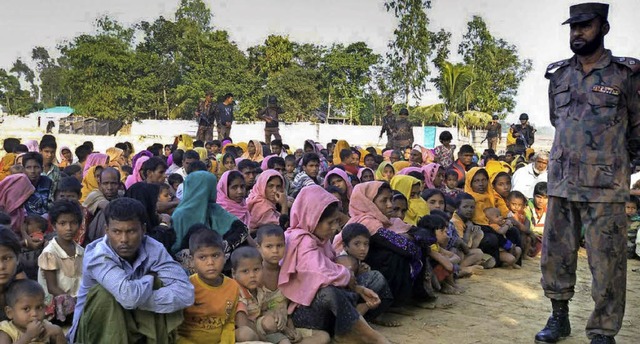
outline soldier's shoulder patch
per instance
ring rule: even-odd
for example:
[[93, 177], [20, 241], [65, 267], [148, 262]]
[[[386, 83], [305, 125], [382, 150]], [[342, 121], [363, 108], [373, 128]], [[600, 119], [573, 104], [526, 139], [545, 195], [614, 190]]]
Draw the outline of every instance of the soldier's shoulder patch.
[[545, 74], [545, 78], [549, 79], [553, 73], [559, 69], [563, 68], [570, 65], [570, 59], [566, 59], [559, 61], [555, 62], [548, 65]]
[[628, 57], [612, 57], [612, 61], [618, 64], [625, 66], [633, 71], [633, 73], [637, 73], [640, 72], [640, 60], [634, 58]]

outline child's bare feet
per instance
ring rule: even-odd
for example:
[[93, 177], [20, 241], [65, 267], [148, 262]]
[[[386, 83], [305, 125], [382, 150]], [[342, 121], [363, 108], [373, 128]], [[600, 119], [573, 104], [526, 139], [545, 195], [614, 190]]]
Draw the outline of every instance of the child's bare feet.
[[386, 313], [381, 314], [381, 315], [370, 321], [373, 325], [374, 324], [385, 327], [398, 327], [403, 325], [398, 321], [394, 320], [392, 316]]

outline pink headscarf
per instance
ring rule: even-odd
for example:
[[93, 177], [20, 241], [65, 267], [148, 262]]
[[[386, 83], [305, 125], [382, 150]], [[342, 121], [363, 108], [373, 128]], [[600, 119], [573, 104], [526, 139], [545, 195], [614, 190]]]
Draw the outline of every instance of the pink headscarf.
[[431, 163], [423, 167], [423, 172], [425, 176], [425, 183], [426, 187], [430, 189], [434, 189], [436, 188], [433, 183], [433, 181], [437, 175], [438, 171], [443, 167], [440, 164], [436, 163]]
[[423, 174], [423, 168], [419, 167], [406, 167], [396, 173], [398, 175], [409, 175], [409, 173], [414, 172], [418, 172], [421, 174]]
[[[408, 231], [412, 226], [401, 221], [392, 221], [380, 211], [373, 201], [382, 185], [387, 183], [379, 181], [371, 181], [373, 182], [362, 183], [355, 186], [350, 200], [349, 209], [350, 218], [347, 224], [354, 223], [359, 223], [367, 227], [371, 235], [375, 235], [381, 228], [392, 230], [395, 232], [400, 233]], [[333, 247], [337, 251], [342, 251], [343, 244], [340, 232], [334, 239]]]
[[421, 152], [422, 156], [422, 165], [426, 165], [433, 162], [435, 160], [435, 156], [432, 150], [416, 144], [417, 145], [414, 145], [413, 149], [417, 149]]
[[319, 222], [321, 215], [330, 204], [337, 203], [336, 198], [318, 185], [311, 185], [302, 189], [292, 207], [291, 211], [290, 228], [285, 232], [286, 242], [286, 248], [279, 276], [279, 288], [284, 296], [295, 303], [290, 305], [290, 309], [295, 308], [296, 304], [306, 306], [310, 305], [319, 289], [331, 285], [342, 287], [348, 285], [351, 275], [347, 268], [334, 262], [336, 254], [332, 248], [329, 240], [321, 240], [313, 234]]
[[281, 179], [283, 187], [284, 185], [284, 180], [282, 176], [278, 171], [272, 170], [266, 170], [259, 175], [247, 199], [247, 205], [250, 215], [249, 229], [254, 231], [259, 227], [266, 224], [274, 224], [279, 225], [280, 214], [277, 210], [275, 204], [266, 198], [266, 189], [268, 181], [273, 177], [277, 177]]
[[359, 170], [357, 174], [358, 179], [362, 182], [362, 174], [365, 172], [363, 171], [369, 170], [372, 174], [375, 179], [375, 170], [374, 172], [371, 168], [365, 167], [360, 169]]
[[347, 195], [346, 195], [348, 199], [350, 198], [352, 193], [353, 187], [349, 178], [346, 172], [339, 168], [334, 168], [326, 174], [326, 175], [323, 182], [323, 187], [326, 189], [329, 185], [329, 181], [331, 176], [336, 175], [340, 176], [345, 182], [347, 187]]
[[39, 145], [38, 141], [34, 140], [29, 140], [24, 143], [24, 144], [28, 149], [29, 152], [39, 152]]
[[94, 166], [99, 166], [106, 167], [107, 165], [107, 161], [109, 157], [108, 155], [100, 153], [92, 153], [86, 159], [83, 171], [83, 177], [85, 176], [90, 168]]
[[230, 173], [234, 172], [239, 173], [238, 171], [227, 171], [222, 174], [220, 179], [217, 184], [217, 198], [216, 202], [223, 208], [227, 211], [235, 216], [247, 226], [250, 222], [250, 214], [247, 205], [246, 200], [244, 200], [240, 203], [235, 202], [228, 197], [228, 180]]
[[388, 149], [390, 150], [387, 150], [382, 153], [383, 161], [385, 161], [390, 162], [390, 157], [393, 151], [394, 150]]
[[268, 170], [268, 162], [271, 158], [276, 157], [278, 157], [275, 155], [269, 155], [262, 160], [261, 165], [261, 169], [264, 171]]
[[132, 174], [128, 176], [125, 182], [125, 188], [128, 189], [134, 184], [138, 182], [142, 182], [143, 180], [141, 175], [141, 171], [143, 163], [151, 158], [146, 156], [142, 156], [137, 159], [137, 160]]
[[8, 214], [11, 219], [11, 227], [15, 233], [21, 237], [21, 228], [26, 216], [26, 212], [23, 205], [36, 190], [25, 174], [14, 174], [6, 176], [0, 183], [0, 209]]

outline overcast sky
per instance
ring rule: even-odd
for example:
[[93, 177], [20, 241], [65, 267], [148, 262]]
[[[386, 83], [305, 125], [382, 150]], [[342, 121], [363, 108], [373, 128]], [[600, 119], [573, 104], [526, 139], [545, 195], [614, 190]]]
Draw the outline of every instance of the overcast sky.
[[[213, 24], [217, 29], [226, 29], [241, 49], [261, 43], [270, 34], [288, 35], [292, 40], [325, 44], [364, 41], [377, 53], [383, 54], [396, 26], [395, 17], [385, 11], [382, 0], [205, 0], [214, 14]], [[547, 64], [572, 56], [568, 44], [568, 27], [560, 25], [568, 16], [569, 6], [578, 1], [558, 0], [432, 0], [433, 7], [428, 13], [431, 31], [436, 31], [442, 28], [452, 32], [452, 61], [458, 61], [457, 46], [466, 30], [466, 23], [476, 14], [484, 18], [494, 36], [504, 39], [518, 47], [521, 57], [532, 59], [534, 69], [520, 86], [515, 112], [507, 118], [514, 121], [520, 112], [527, 112], [535, 125], [548, 126], [547, 84], [544, 74]], [[38, 45], [45, 46], [52, 52], [56, 45], [81, 33], [93, 32], [95, 18], [107, 14], [128, 25], [143, 20], [152, 20], [161, 15], [172, 19], [180, 0], [0, 0], [0, 68], [9, 68], [18, 56], [29, 61], [31, 49]], [[640, 11], [640, 0], [612, 0], [609, 18], [612, 28], [605, 42], [616, 56], [632, 56], [640, 59], [640, 46], [639, 42], [640, 24], [637, 15]], [[423, 95], [421, 103], [428, 104], [438, 102], [436, 90]]]

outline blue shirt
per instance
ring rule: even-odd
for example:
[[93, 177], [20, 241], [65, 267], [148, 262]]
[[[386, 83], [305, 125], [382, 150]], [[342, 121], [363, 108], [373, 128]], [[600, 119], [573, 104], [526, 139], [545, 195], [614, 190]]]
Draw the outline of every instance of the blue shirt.
[[[118, 303], [125, 309], [139, 309], [164, 314], [171, 313], [185, 308], [194, 304], [194, 288], [183, 268], [169, 255], [164, 246], [152, 238], [145, 236], [142, 241], [136, 260], [132, 264], [122, 258], [110, 247], [106, 236], [93, 242], [86, 247], [83, 263], [83, 274], [77, 297], [77, 302], [74, 313], [73, 324], [68, 336], [69, 342], [74, 342], [75, 333], [90, 289], [99, 284], [112, 294]], [[149, 272], [155, 272], [164, 285], [161, 289], [153, 290], [154, 277]]]

